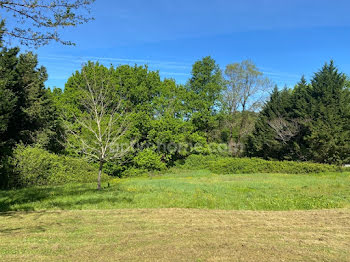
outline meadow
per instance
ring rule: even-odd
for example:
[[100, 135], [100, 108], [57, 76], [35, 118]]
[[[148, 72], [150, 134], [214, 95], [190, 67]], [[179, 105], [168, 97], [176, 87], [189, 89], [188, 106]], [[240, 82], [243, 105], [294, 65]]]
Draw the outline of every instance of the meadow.
[[12, 190], [0, 191], [0, 211], [70, 210], [79, 209], [158, 208], [190, 208], [236, 210], [302, 210], [315, 209], [350, 208], [350, 172], [333, 172], [314, 174], [240, 174], [218, 175], [206, 170], [190, 170], [174, 169], [168, 173], [134, 178], [116, 179], [103, 183], [104, 189], [97, 192], [95, 183], [78, 184], [74, 183], [62, 186], [48, 186], [34, 187]]
[[96, 190], [96, 183], [73, 183], [61, 186], [44, 186], [0, 191], [0, 260], [6, 261], [186, 261], [346, 261], [350, 255], [349, 243], [350, 239], [350, 172], [331, 172], [312, 174], [235, 174], [219, 175], [207, 170], [193, 170], [173, 169], [164, 174], [154, 174], [142, 177], [115, 179], [103, 183], [101, 192]]

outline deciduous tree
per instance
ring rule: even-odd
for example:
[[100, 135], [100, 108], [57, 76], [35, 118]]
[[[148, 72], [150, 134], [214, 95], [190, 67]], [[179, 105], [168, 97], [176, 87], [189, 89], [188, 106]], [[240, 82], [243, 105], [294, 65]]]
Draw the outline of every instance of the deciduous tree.
[[129, 119], [126, 113], [121, 99], [113, 89], [113, 70], [108, 70], [99, 64], [89, 63], [82, 68], [81, 72], [77, 72], [74, 77], [81, 80], [74, 83], [71, 88], [75, 90], [77, 94], [75, 98], [80, 106], [79, 110], [73, 110], [64, 115], [68, 146], [78, 154], [82, 154], [91, 160], [99, 163], [98, 184], [97, 188], [101, 190], [101, 177], [104, 164], [108, 161], [120, 159], [132, 149], [132, 143], [126, 139], [126, 135], [130, 128]]
[[[254, 63], [248, 60], [245, 60], [239, 63], [230, 64], [226, 66], [225, 74], [227, 78], [227, 83], [225, 91], [224, 89], [223, 101], [229, 117], [227, 122], [229, 127], [230, 132], [229, 143], [232, 147], [236, 147], [235, 153], [240, 154], [243, 149], [243, 141], [246, 136], [253, 129], [253, 123], [249, 119], [249, 113], [257, 111], [263, 104], [263, 103], [270, 93], [272, 87], [269, 79], [263, 76], [263, 73], [258, 69]], [[237, 135], [234, 142], [234, 129], [238, 130]]]
[[89, 16], [89, 7], [95, 1], [93, 0], [15, 0], [0, 0], [1, 18], [5, 20], [6, 24], [6, 28], [2, 30], [7, 40], [15, 39], [19, 40], [21, 44], [36, 47], [47, 44], [51, 41], [55, 41], [65, 45], [71, 45], [75, 43], [62, 39], [59, 33], [59, 29], [76, 26], [88, 22], [93, 18]]

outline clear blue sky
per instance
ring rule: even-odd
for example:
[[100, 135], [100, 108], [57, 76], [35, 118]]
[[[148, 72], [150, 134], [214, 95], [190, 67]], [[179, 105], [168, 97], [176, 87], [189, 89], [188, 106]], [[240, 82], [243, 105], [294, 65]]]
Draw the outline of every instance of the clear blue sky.
[[281, 87], [285, 85], [293, 86], [303, 74], [308, 78], [327, 61], [333, 59], [341, 71], [350, 74], [350, 0], [344, 0], [185, 0], [131, 0], [125, 1], [97, 0], [92, 7], [92, 14], [97, 20], [62, 33], [64, 38], [76, 42], [77, 46], [69, 47], [53, 44], [37, 49], [40, 63], [47, 67], [49, 75], [47, 86], [55, 86], [63, 88], [67, 78], [85, 62], [89, 60], [98, 61], [106, 65], [135, 64], [148, 64], [151, 69], [159, 70], [162, 77], [174, 78], [180, 83], [184, 83], [189, 78], [192, 64], [204, 56], [211, 55], [223, 69], [227, 64], [247, 59], [253, 60], [262, 71]]

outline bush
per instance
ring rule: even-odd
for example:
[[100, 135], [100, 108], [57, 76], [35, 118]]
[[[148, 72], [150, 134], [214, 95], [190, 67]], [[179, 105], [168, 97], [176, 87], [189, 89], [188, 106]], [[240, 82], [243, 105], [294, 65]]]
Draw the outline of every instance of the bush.
[[217, 155], [197, 155], [193, 154], [186, 158], [186, 159], [183, 165], [184, 168], [193, 170], [204, 169], [208, 169], [209, 167], [208, 163], [210, 162], [208, 161], [215, 161], [219, 159], [220, 157]]
[[[21, 186], [42, 185], [57, 185], [72, 182], [77, 182], [81, 183], [90, 182], [95, 182], [97, 179], [98, 169], [84, 160], [67, 156], [60, 156], [49, 152], [43, 149], [35, 147], [27, 147], [20, 145], [14, 151], [13, 161], [16, 175], [16, 184]], [[103, 174], [102, 178], [103, 182], [109, 179], [107, 175]]]
[[223, 156], [221, 157], [229, 156], [230, 153], [227, 144], [221, 143], [208, 143], [210, 144], [199, 145], [201, 144], [196, 144], [196, 146], [192, 148], [191, 149], [191, 153], [195, 154], [208, 155], [214, 155]]
[[133, 160], [133, 161], [135, 165], [138, 169], [151, 171], [154, 170], [162, 170], [166, 169], [166, 164], [161, 160], [161, 156], [155, 152], [155, 151], [150, 148], [148, 148], [141, 151], [139, 152]]
[[130, 168], [126, 170], [122, 173], [122, 177], [139, 177], [147, 175], [149, 172], [148, 170], [144, 169], [140, 169], [132, 167], [133, 168]]
[[184, 166], [185, 168], [196, 169], [208, 169], [219, 174], [242, 173], [276, 173], [299, 174], [313, 173], [330, 172], [341, 171], [342, 169], [336, 165], [319, 164], [304, 162], [280, 161], [269, 161], [257, 158], [232, 158], [228, 157], [222, 158], [212, 155], [207, 156], [197, 155], [192, 155], [186, 159]]

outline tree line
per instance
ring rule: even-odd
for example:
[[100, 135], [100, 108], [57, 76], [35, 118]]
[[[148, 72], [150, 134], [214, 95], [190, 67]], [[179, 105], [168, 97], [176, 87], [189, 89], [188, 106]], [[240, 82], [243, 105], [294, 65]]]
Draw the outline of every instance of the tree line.
[[[103, 169], [107, 174], [119, 176], [124, 172], [143, 170], [159, 170], [175, 164], [192, 154], [223, 154], [235, 157], [247, 156], [267, 159], [290, 160], [342, 164], [350, 161], [350, 86], [346, 75], [338, 71], [333, 62], [325, 64], [313, 77], [309, 84], [303, 77], [293, 89], [274, 87], [271, 81], [249, 60], [231, 64], [222, 71], [213, 58], [205, 57], [195, 62], [192, 67], [191, 76], [185, 84], [179, 84], [173, 79], [162, 79], [157, 71], [149, 70], [148, 66], [126, 65], [106, 67], [98, 63], [88, 62], [67, 80], [64, 90], [44, 88], [47, 75], [44, 67], [39, 67], [36, 55], [30, 52], [20, 53], [19, 49], [2, 46], [0, 54], [0, 164], [1, 175], [0, 182], [3, 188], [10, 185], [14, 173], [13, 151], [18, 145], [38, 147], [53, 154], [66, 155], [83, 158], [99, 166], [100, 178]], [[218, 153], [214, 151], [215, 146], [225, 148]]]

